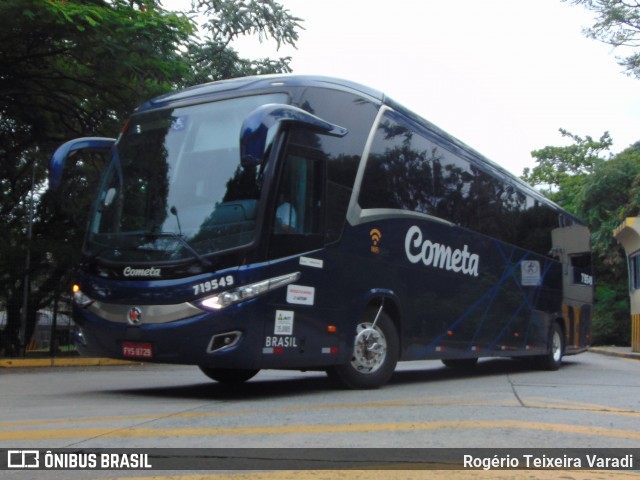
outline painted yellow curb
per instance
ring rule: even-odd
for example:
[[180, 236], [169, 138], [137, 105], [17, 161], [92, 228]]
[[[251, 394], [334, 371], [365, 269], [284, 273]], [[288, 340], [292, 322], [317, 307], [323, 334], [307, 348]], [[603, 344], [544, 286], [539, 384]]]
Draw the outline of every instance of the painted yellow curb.
[[138, 363], [136, 362], [104, 358], [68, 358], [62, 357], [60, 358], [21, 359], [0, 359], [0, 368], [26, 368], [72, 366], [88, 366], [111, 365], [130, 365]]

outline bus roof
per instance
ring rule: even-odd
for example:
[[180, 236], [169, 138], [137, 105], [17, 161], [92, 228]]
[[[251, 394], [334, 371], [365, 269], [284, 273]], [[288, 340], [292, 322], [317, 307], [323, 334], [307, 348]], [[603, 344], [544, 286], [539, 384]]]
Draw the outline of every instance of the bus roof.
[[187, 88], [176, 92], [169, 93], [153, 99], [140, 106], [136, 111], [138, 112], [150, 109], [169, 107], [176, 103], [191, 102], [195, 100], [205, 100], [209, 97], [213, 97], [223, 93], [235, 92], [239, 93], [256, 90], [269, 89], [276, 87], [308, 87], [312, 86], [348, 90], [381, 103], [385, 98], [383, 93], [355, 82], [329, 77], [305, 75], [283, 74], [274, 74], [236, 78], [212, 82]]
[[541, 193], [515, 175], [466, 144], [387, 96], [383, 92], [352, 81], [326, 76], [287, 74], [275, 74], [235, 78], [206, 83], [163, 95], [150, 100], [138, 107], [136, 113], [155, 109], [172, 107], [195, 102], [204, 101], [222, 94], [241, 94], [245, 92], [271, 90], [278, 87], [290, 88], [303, 87], [321, 87], [346, 91], [365, 97], [377, 104], [384, 104], [407, 117], [426, 130], [456, 154], [481, 167], [510, 180], [516, 186], [525, 191], [539, 201], [557, 210], [577, 223], [583, 222], [548, 199]]

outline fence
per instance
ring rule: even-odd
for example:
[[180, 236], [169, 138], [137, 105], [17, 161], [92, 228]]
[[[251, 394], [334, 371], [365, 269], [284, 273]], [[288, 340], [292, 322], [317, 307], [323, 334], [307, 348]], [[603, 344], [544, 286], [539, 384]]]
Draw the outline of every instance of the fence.
[[42, 309], [38, 311], [35, 327], [23, 348], [16, 348], [11, 341], [7, 326], [8, 322], [6, 311], [0, 311], [0, 358], [20, 356], [32, 357], [78, 355], [73, 340], [73, 336], [76, 327], [71, 317], [69, 305], [65, 302], [60, 304], [58, 310], [50, 309]]

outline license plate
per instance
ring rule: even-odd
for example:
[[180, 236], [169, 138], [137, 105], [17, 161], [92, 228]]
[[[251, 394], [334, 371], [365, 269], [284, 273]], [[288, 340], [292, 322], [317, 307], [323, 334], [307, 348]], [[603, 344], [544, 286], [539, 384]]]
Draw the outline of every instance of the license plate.
[[122, 353], [123, 357], [130, 358], [153, 358], [153, 349], [152, 344], [148, 343], [128, 342], [122, 342]]

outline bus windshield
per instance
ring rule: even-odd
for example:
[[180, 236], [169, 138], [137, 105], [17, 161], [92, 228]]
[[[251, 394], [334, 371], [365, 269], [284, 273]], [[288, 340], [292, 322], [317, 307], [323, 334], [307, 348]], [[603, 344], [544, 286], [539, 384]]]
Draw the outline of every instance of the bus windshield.
[[240, 129], [245, 116], [262, 104], [287, 102], [286, 93], [243, 97], [183, 107], [145, 112], [132, 117], [116, 146], [116, 150], [103, 178], [91, 220], [84, 254], [114, 262], [172, 262], [189, 259], [203, 260], [205, 256], [250, 244], [256, 235], [256, 211], [262, 188], [264, 165], [243, 167], [240, 162], [239, 145]]

